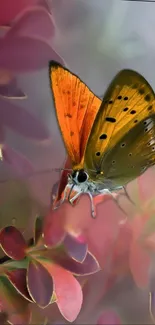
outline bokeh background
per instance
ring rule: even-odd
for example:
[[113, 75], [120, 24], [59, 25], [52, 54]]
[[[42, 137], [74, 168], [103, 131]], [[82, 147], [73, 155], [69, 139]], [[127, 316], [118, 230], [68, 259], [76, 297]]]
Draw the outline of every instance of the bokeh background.
[[[0, 130], [1, 152], [2, 158], [0, 162], [0, 228], [11, 224], [23, 230], [26, 239], [32, 238], [32, 223], [36, 214], [46, 214], [51, 204], [51, 193], [53, 186], [59, 179], [60, 175], [54, 169], [63, 166], [66, 155], [55, 115], [49, 82], [48, 67], [49, 60], [53, 59], [62, 63], [79, 76], [96, 94], [102, 98], [107, 86], [116, 73], [121, 69], [126, 68], [134, 69], [143, 75], [155, 90], [155, 2], [150, 2], [110, 0], [15, 0], [1, 0], [0, 5]], [[111, 290], [104, 294], [108, 273], [107, 269], [90, 277], [84, 289], [84, 303], [80, 314], [74, 323], [79, 324], [96, 323], [102, 311], [109, 309], [119, 314], [123, 323], [131, 324], [152, 324], [149, 312], [149, 299], [150, 283], [142, 288], [137, 287], [131, 274], [119, 274]], [[154, 199], [154, 170], [153, 168], [140, 179], [140, 186], [133, 182], [129, 188], [130, 196], [137, 202], [137, 206], [142, 208], [142, 201]], [[98, 257], [102, 255], [104, 231], [101, 215], [93, 235], [88, 236], [93, 253]], [[104, 203], [104, 219], [115, 214], [113, 205], [109, 201]], [[127, 214], [133, 217], [134, 209], [124, 197], [120, 201]], [[59, 315], [50, 321], [54, 324], [64, 323], [63, 319]], [[99, 319], [98, 324], [106, 324], [108, 319]], [[121, 242], [124, 247], [127, 239], [126, 232]], [[120, 320], [112, 318], [111, 323], [119, 324]], [[125, 250], [123, 257], [123, 262], [127, 254]], [[143, 260], [138, 271], [142, 270]], [[81, 205], [76, 215], [80, 214]], [[101, 233], [97, 239], [99, 228]], [[69, 209], [68, 215], [73, 214]], [[155, 207], [151, 205], [151, 212]], [[116, 214], [123, 213], [117, 210]]]

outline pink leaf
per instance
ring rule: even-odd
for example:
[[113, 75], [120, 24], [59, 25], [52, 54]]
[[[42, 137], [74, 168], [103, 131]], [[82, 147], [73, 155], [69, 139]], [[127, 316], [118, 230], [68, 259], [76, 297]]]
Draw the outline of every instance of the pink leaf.
[[19, 230], [12, 226], [10, 226], [3, 228], [0, 232], [0, 244], [5, 253], [11, 258], [16, 260], [20, 260], [24, 258], [25, 257], [25, 253], [27, 246], [25, 241], [24, 238]]
[[31, 296], [34, 301], [35, 302], [42, 308], [44, 308], [48, 306], [51, 300], [53, 292], [53, 281], [51, 276], [47, 270], [41, 264], [36, 261], [30, 261], [27, 273], [27, 285]]
[[71, 273], [62, 268], [61, 267], [51, 263], [51, 262], [43, 260], [40, 260], [40, 263], [46, 268], [53, 278], [54, 284], [54, 290], [56, 295], [57, 301], [56, 300], [59, 309], [61, 313], [68, 321], [72, 322], [75, 320], [79, 313], [81, 308], [83, 298], [82, 291], [81, 287], [79, 283], [74, 277]]
[[[11, 38], [5, 37], [0, 40], [0, 68], [7, 69], [16, 72], [25, 72], [32, 71], [40, 69], [47, 67], [48, 63], [51, 59], [59, 62], [64, 64], [62, 59], [49, 44], [49, 43], [42, 40], [36, 39], [29, 37], [13, 37]], [[10, 52], [11, 54], [11, 61], [10, 58]]]

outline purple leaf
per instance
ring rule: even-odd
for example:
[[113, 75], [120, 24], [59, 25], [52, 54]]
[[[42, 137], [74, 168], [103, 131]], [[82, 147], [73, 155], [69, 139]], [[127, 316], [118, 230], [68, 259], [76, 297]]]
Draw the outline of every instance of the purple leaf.
[[67, 250], [68, 255], [75, 260], [79, 262], [83, 262], [86, 257], [87, 251], [87, 244], [83, 242], [79, 242], [78, 240], [69, 235], [68, 234], [65, 238], [63, 243], [65, 247]]
[[49, 254], [50, 258], [56, 263], [62, 267], [76, 275], [87, 275], [95, 273], [99, 271], [100, 269], [100, 267], [95, 257], [89, 252], [87, 254], [85, 260], [81, 263], [69, 257], [62, 248], [61, 246], [59, 250], [59, 248], [54, 250], [49, 251], [47, 255]]
[[[42, 40], [36, 39], [29, 37], [13, 37], [11, 38], [5, 37], [0, 39], [0, 68], [8, 69], [15, 72], [25, 72], [32, 71], [40, 69], [47, 67], [50, 60], [54, 60], [60, 62], [58, 63], [64, 64], [63, 59], [55, 52], [48, 42]], [[11, 54], [11, 61], [10, 58], [10, 52]]]
[[10, 127], [10, 128], [24, 136], [37, 140], [44, 140], [49, 138], [49, 133], [44, 125], [33, 115], [23, 108], [15, 105], [10, 102], [1, 99], [0, 112], [1, 119], [0, 124], [1, 125]]
[[31, 296], [34, 301], [35, 302], [42, 308], [44, 308], [49, 305], [50, 302], [52, 297], [53, 291], [53, 281], [51, 276], [47, 270], [38, 262], [34, 261], [30, 261], [27, 273], [27, 283], [29, 290]]

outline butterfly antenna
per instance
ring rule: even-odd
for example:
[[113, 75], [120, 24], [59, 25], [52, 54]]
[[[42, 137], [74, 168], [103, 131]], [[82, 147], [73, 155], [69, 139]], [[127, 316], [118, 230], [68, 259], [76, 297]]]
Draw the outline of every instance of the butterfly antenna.
[[67, 171], [71, 172], [73, 170], [71, 169], [59, 168], [55, 168], [51, 170], [54, 171], [59, 172], [62, 171]]

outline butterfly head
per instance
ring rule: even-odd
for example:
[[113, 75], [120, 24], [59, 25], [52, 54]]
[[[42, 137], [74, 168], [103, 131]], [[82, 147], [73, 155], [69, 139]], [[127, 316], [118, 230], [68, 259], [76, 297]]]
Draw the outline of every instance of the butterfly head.
[[85, 170], [83, 169], [79, 169], [81, 170], [76, 170], [72, 172], [71, 177], [71, 178], [74, 184], [75, 183], [77, 185], [86, 184], [89, 178], [89, 176]]

